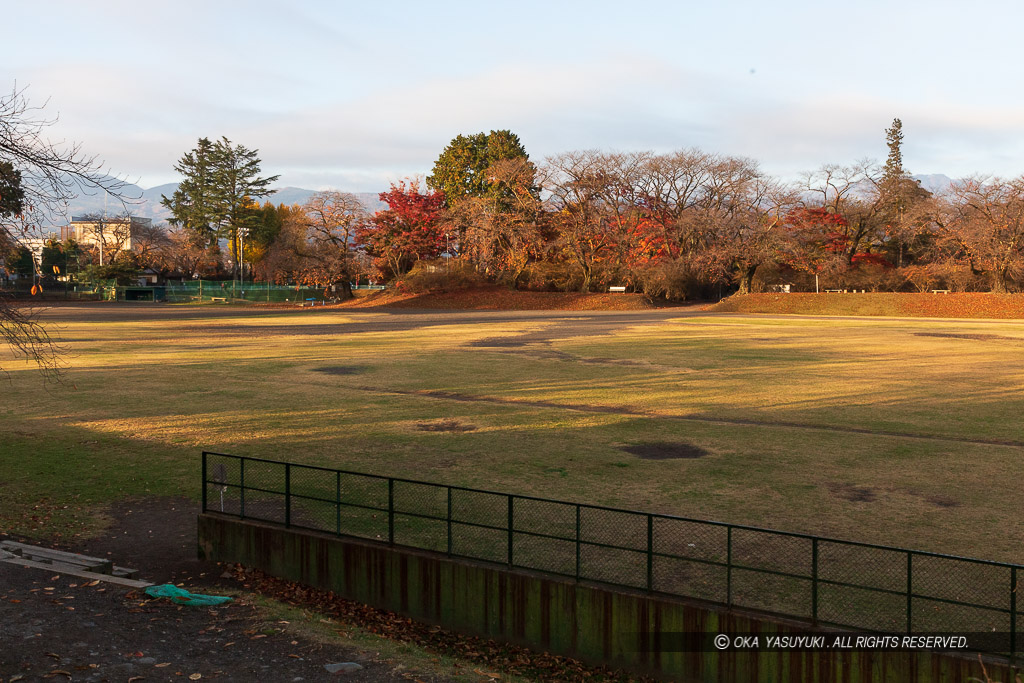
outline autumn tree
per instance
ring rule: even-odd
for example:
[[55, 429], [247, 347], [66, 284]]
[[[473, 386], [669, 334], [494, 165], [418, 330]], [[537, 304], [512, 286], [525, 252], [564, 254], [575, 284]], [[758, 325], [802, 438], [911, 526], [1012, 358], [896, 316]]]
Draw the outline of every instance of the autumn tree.
[[166, 226], [147, 223], [138, 226], [133, 229], [132, 240], [132, 253], [140, 268], [153, 270], [158, 272], [167, 270], [168, 254], [172, 244]]
[[590, 292], [597, 269], [601, 263], [614, 249], [619, 236], [613, 210], [603, 198], [608, 191], [607, 184], [617, 182], [608, 172], [606, 161], [598, 151], [576, 151], [548, 157], [544, 166], [544, 186], [549, 195], [547, 202], [552, 222], [559, 234], [553, 246], [577, 271], [579, 292]]
[[792, 210], [785, 216], [784, 230], [778, 246], [778, 257], [781, 262], [794, 269], [814, 276], [815, 282], [815, 291], [819, 290], [820, 275], [846, 267], [846, 255], [849, 243], [848, 224], [844, 216], [821, 208], [798, 207]]
[[940, 218], [939, 227], [943, 238], [951, 248], [950, 256], [968, 265], [973, 271], [985, 274], [990, 280], [993, 291], [1004, 292], [1015, 289], [1024, 273], [1024, 176], [1013, 180], [974, 178], [957, 183], [952, 187], [951, 198], [946, 215]]
[[331, 287], [345, 299], [352, 298], [351, 282], [362, 272], [355, 253], [357, 232], [363, 229], [369, 218], [364, 206], [355, 195], [333, 191], [316, 192], [298, 211], [290, 215], [288, 229], [291, 233], [291, 248], [297, 258], [294, 278], [297, 282], [326, 288]]
[[220, 252], [217, 243], [211, 243], [200, 234], [181, 225], [171, 227], [167, 234], [168, 242], [164, 251], [165, 256], [164, 265], [168, 271], [178, 273], [187, 278], [208, 277], [216, 274], [220, 263]]
[[784, 242], [786, 217], [797, 203], [795, 194], [790, 187], [774, 179], [761, 174], [752, 162], [740, 163], [731, 195], [723, 206], [718, 220], [715, 224], [711, 252], [724, 274], [736, 282], [739, 294], [751, 293], [754, 275], [761, 266], [776, 260]]
[[[42, 224], [55, 222], [78, 193], [106, 192], [114, 202], [123, 200], [125, 182], [104, 172], [103, 164], [94, 156], [86, 154], [79, 144], [51, 141], [46, 134], [57, 119], [44, 116], [41, 107], [30, 105], [23, 90], [15, 89], [0, 98], [0, 244], [13, 245], [28, 237], [40, 237]], [[60, 349], [31, 311], [0, 301], [0, 338], [7, 343], [14, 353], [36, 363], [46, 377], [59, 380], [61, 364]]]
[[416, 182], [408, 180], [392, 184], [389, 191], [380, 193], [378, 198], [389, 207], [377, 212], [363, 229], [358, 232], [358, 241], [375, 260], [375, 266], [382, 277], [388, 279], [406, 274], [417, 260], [437, 257], [445, 248], [444, 193], [436, 191], [421, 193]]
[[[646, 292], [652, 295], [683, 297], [694, 295], [703, 283], [728, 281], [741, 269], [751, 277], [759, 264], [754, 266], [755, 226], [743, 211], [754, 210], [747, 201], [752, 182], [761, 176], [755, 164], [747, 159], [712, 154], [696, 149], [687, 149], [666, 154], [646, 156], [636, 174], [635, 204], [639, 212], [632, 249], [634, 266]], [[748, 237], [746, 245], [733, 247], [729, 242], [730, 233], [732, 238]], [[744, 262], [734, 261], [741, 253], [745, 253]]]
[[275, 205], [267, 201], [257, 210], [258, 218], [251, 226], [244, 242], [245, 260], [254, 265], [263, 260], [266, 256], [271, 246], [275, 241], [282, 230], [285, 218], [290, 214], [292, 208], [283, 204]]
[[536, 168], [526, 158], [501, 159], [486, 170], [490, 190], [483, 197], [468, 197], [450, 208], [447, 215], [447, 223], [460, 233], [460, 254], [466, 256], [487, 275], [501, 282], [512, 285], [516, 284], [530, 260], [541, 255], [543, 243], [539, 224], [542, 218], [541, 204], [536, 192]]
[[827, 164], [804, 178], [804, 190], [812, 199], [806, 203], [809, 208], [819, 208], [827, 214], [841, 215], [844, 219], [842, 224], [832, 226], [840, 231], [844, 245], [842, 255], [847, 266], [852, 266], [858, 254], [865, 254], [881, 249], [886, 239], [886, 228], [884, 196], [880, 190], [880, 171], [875, 163], [865, 160], [849, 166]]

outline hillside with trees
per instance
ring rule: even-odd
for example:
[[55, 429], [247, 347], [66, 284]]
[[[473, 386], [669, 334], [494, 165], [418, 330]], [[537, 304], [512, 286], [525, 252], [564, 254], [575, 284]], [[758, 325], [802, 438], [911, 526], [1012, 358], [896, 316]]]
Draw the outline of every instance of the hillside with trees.
[[[977, 177], [951, 182], [943, 176], [928, 176], [930, 191], [912, 177], [902, 161], [903, 123], [897, 118], [884, 133], [888, 153], [884, 163], [827, 164], [793, 182], [771, 177], [754, 160], [689, 148], [666, 153], [575, 150], [532, 161], [518, 136], [507, 130], [456, 136], [440, 154], [425, 184], [404, 179], [378, 195], [380, 209], [374, 211], [361, 196], [333, 191], [312, 193], [296, 204], [260, 202], [277, 176], [262, 176], [258, 152], [223, 138], [213, 142], [205, 137], [174, 166], [184, 178], [162, 202], [171, 216], [169, 228], [156, 227], [138, 239], [128, 266], [182, 278], [239, 278], [328, 289], [338, 298], [350, 297], [352, 282], [399, 282], [408, 290], [494, 284], [522, 290], [596, 292], [615, 286], [666, 300], [708, 299], [731, 293], [852, 289], [878, 292], [975, 291], [1014, 292], [1024, 284], [1024, 179]], [[91, 272], [90, 251], [73, 244], [50, 244], [47, 249], [74, 254], [75, 268]], [[0, 181], [17, 184], [13, 169], [0, 168]], [[19, 264], [19, 254], [10, 253], [8, 264]]]

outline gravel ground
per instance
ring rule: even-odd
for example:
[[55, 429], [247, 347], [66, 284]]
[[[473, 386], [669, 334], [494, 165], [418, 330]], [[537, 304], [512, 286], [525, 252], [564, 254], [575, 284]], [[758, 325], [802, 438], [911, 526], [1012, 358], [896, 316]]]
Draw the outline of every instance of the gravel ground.
[[[354, 648], [317, 642], [293, 634], [291, 624], [270, 621], [244, 598], [216, 608], [179, 607], [165, 600], [150, 599], [141, 590], [0, 562], [0, 681], [176, 681], [199, 680], [234, 681], [372, 681], [445, 680], [411, 675], [401, 667]], [[77, 552], [111, 558], [116, 564], [139, 569], [141, 580], [182, 583], [192, 592], [218, 594], [218, 589], [238, 584], [221, 576], [221, 568], [195, 560], [195, 523], [198, 506], [188, 501], [163, 499], [118, 504], [109, 511], [115, 524], [100, 538], [71, 549]], [[352, 672], [329, 673], [326, 664], [358, 663], [362, 668]]]

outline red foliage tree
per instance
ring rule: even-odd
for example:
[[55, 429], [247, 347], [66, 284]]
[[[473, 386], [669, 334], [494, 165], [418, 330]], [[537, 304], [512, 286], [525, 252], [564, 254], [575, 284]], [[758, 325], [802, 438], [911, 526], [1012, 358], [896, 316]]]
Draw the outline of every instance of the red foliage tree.
[[786, 219], [786, 238], [780, 252], [780, 261], [792, 268], [814, 275], [817, 284], [818, 276], [828, 270], [839, 267], [849, 243], [849, 239], [844, 232], [848, 222], [842, 215], [830, 212], [822, 208], [799, 208], [788, 213]]
[[417, 260], [437, 257], [445, 248], [444, 193], [435, 191], [421, 194], [417, 183], [410, 181], [402, 181], [392, 185], [390, 190], [379, 194], [379, 199], [387, 204], [388, 208], [377, 212], [366, 227], [359, 232], [358, 239], [369, 254], [375, 258], [374, 263], [382, 278], [387, 279], [402, 275], [409, 271]]

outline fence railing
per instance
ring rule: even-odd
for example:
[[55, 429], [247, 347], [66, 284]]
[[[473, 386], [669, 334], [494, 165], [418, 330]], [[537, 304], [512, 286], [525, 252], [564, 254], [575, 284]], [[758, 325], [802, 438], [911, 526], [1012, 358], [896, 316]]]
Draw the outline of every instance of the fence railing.
[[[166, 287], [167, 301], [179, 302], [246, 301], [254, 302], [301, 303], [314, 299], [318, 301], [335, 298], [341, 294], [322, 287], [309, 287], [290, 285], [279, 285], [263, 282], [232, 280], [219, 281], [194, 280], [182, 282], [168, 283]], [[351, 287], [355, 290], [383, 290], [384, 285], [362, 285]]]
[[290, 527], [361, 538], [598, 583], [752, 609], [808, 620], [811, 624], [885, 633], [999, 633], [1008, 636], [996, 652], [1014, 657], [1020, 651], [1018, 634], [1024, 622], [1017, 600], [1018, 579], [1024, 578], [1024, 566], [760, 528], [569, 502], [260, 459], [203, 452], [203, 509]]

